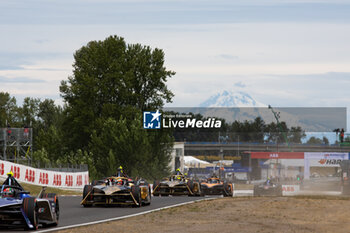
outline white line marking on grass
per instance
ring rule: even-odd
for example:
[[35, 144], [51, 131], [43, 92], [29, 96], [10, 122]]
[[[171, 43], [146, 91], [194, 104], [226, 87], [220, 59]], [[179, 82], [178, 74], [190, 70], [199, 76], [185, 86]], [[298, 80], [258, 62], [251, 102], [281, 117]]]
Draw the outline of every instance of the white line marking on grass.
[[36, 231], [34, 231], [38, 233], [43, 232], [50, 232], [80, 227], [85, 226], [98, 224], [113, 221], [120, 220], [128, 218], [146, 214], [163, 210], [167, 209], [181, 206], [191, 204], [198, 202], [212, 200], [218, 199], [223, 197], [211, 197], [213, 198], [208, 198], [197, 200], [181, 203], [168, 206], [155, 209], [141, 212], [134, 214], [118, 217], [112, 218], [96, 221], [85, 223], [78, 224], [67, 226], [53, 228]]

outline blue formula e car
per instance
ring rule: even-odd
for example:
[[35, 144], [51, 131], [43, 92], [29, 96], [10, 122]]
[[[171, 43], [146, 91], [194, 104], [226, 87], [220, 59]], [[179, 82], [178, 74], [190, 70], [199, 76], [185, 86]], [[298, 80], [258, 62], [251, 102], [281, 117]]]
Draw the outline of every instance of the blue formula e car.
[[13, 172], [9, 172], [6, 180], [0, 187], [0, 228], [23, 228], [31, 230], [35, 230], [38, 229], [39, 225], [46, 226], [55, 226], [58, 224], [59, 216], [59, 202], [55, 193], [45, 193], [45, 189], [44, 187], [36, 198], [29, 195], [29, 192], [25, 191], [13, 176]]

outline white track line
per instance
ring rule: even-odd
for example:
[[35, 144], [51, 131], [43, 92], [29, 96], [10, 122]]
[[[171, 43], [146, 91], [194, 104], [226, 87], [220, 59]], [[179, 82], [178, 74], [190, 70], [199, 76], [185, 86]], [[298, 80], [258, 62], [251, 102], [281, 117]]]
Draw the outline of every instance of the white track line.
[[120, 220], [128, 218], [146, 214], [163, 210], [167, 209], [181, 206], [198, 202], [202, 201], [206, 201], [211, 200], [222, 198], [221, 196], [219, 197], [207, 198], [198, 200], [181, 203], [169, 206], [159, 208], [147, 211], [141, 212], [134, 214], [118, 217], [112, 218], [96, 221], [86, 223], [71, 225], [70, 226], [58, 227], [47, 229], [36, 231], [31, 231], [34, 232], [38, 232], [36, 233], [45, 232], [50, 232], [62, 230], [79, 227], [91, 225], [108, 222], [113, 221]]

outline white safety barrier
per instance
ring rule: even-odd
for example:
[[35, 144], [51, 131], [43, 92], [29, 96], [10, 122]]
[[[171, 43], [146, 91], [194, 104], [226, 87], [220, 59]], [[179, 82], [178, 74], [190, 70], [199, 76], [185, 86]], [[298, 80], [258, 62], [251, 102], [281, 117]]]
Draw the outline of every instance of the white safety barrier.
[[27, 166], [6, 161], [0, 160], [0, 178], [7, 179], [7, 173], [11, 171], [13, 172], [15, 178], [20, 182], [37, 185], [51, 187], [70, 189], [82, 189], [85, 184], [89, 184], [89, 175], [88, 171], [84, 172], [65, 172], [51, 171], [40, 169], [35, 168]]
[[254, 195], [254, 191], [252, 190], [234, 190], [233, 196], [238, 196], [236, 197], [241, 196], [252, 196]]

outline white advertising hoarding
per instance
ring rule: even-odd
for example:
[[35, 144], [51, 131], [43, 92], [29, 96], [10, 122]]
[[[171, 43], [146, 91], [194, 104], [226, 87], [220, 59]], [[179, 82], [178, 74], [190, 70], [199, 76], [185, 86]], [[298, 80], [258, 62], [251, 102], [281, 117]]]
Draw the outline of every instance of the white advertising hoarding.
[[7, 179], [7, 173], [11, 171], [14, 173], [14, 177], [20, 182], [37, 185], [51, 187], [61, 188], [78, 189], [82, 189], [85, 184], [89, 184], [89, 175], [88, 171], [84, 172], [66, 172], [50, 171], [31, 167], [10, 162], [6, 161], [0, 160], [0, 178]]
[[343, 160], [347, 160], [349, 159], [349, 155], [348, 153], [336, 152], [305, 152], [304, 155], [304, 177], [305, 179], [309, 179], [310, 175], [310, 168], [311, 166], [322, 167], [340, 167], [340, 162]]

